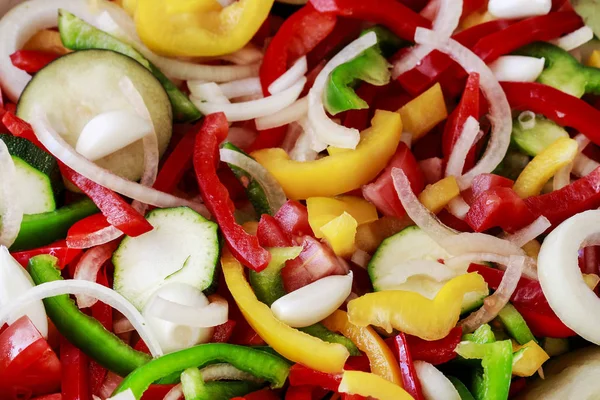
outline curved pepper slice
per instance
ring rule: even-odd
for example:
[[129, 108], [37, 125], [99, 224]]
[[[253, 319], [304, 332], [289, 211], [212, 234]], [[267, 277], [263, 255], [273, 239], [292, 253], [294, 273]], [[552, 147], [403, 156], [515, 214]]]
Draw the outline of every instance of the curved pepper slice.
[[313, 369], [328, 373], [336, 373], [342, 371], [346, 360], [349, 355], [348, 351], [342, 344], [328, 343], [292, 328], [275, 318], [269, 307], [257, 299], [246, 279], [241, 265], [227, 250], [221, 259], [222, 267], [227, 286], [245, 318], [255, 331], [276, 351], [287, 359], [303, 364]]
[[367, 397], [368, 396], [381, 400], [411, 400], [414, 398], [409, 394], [400, 386], [390, 382], [375, 374], [358, 371], [345, 371], [342, 378], [338, 391], [342, 393], [347, 393], [359, 395]]
[[527, 165], [517, 179], [513, 188], [516, 193], [522, 198], [538, 195], [548, 180], [554, 176], [559, 170], [573, 161], [578, 151], [578, 145], [575, 140], [568, 138], [559, 138], [557, 140], [536, 156]]
[[387, 164], [399, 143], [402, 130], [402, 122], [399, 114], [392, 112], [377, 110], [372, 121], [372, 126], [361, 133], [361, 140], [356, 149], [342, 152], [309, 162], [301, 162], [290, 160], [288, 155], [283, 149], [277, 148], [260, 150], [251, 154], [254, 158], [270, 172], [282, 186], [287, 196], [292, 199], [305, 199], [316, 196], [333, 196], [355, 190], [374, 179]]
[[417, 293], [398, 290], [376, 292], [367, 294], [348, 303], [348, 315], [351, 322], [359, 326], [375, 325], [382, 328], [389, 332], [394, 328], [405, 333], [430, 341], [442, 339], [447, 336], [458, 321], [460, 315], [463, 298], [469, 292], [487, 290], [487, 286], [482, 276], [475, 273], [470, 273], [454, 278], [444, 285], [433, 300], [427, 298]]
[[224, 8], [215, 0], [197, 0], [185, 2], [178, 4], [177, 0], [138, 0], [135, 12], [135, 19], [137, 31], [143, 42], [154, 51], [169, 56], [185, 56], [189, 57], [210, 56], [216, 56], [235, 52], [247, 44], [258, 30], [267, 17], [275, 0], [240, 0]]
[[391, 382], [402, 385], [402, 378], [398, 363], [389, 347], [373, 329], [367, 326], [363, 327], [355, 325], [349, 321], [347, 313], [341, 310], [337, 310], [322, 322], [328, 329], [341, 333], [355, 343], [357, 347], [367, 355], [373, 373], [382, 377]]

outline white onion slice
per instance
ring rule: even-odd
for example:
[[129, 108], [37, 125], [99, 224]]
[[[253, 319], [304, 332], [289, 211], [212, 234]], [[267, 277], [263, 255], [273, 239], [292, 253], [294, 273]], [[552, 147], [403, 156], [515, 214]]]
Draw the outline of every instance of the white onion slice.
[[466, 202], [463, 197], [459, 195], [451, 200], [448, 204], [448, 211], [454, 216], [459, 219], [463, 220], [466, 216], [470, 209], [470, 206]]
[[108, 400], [137, 400], [133, 393], [131, 389], [127, 389], [127, 390], [120, 393], [107, 399]]
[[239, 380], [260, 382], [263, 380], [247, 372], [239, 370], [239, 369], [232, 365], [227, 363], [218, 363], [207, 366], [199, 370], [201, 371], [202, 377], [205, 382], [211, 381], [228, 380]]
[[224, 162], [241, 168], [254, 178], [263, 189], [270, 207], [275, 214], [287, 200], [287, 198], [281, 186], [269, 172], [261, 165], [253, 159], [241, 153], [227, 149], [220, 149], [220, 159]]
[[393, 288], [406, 283], [408, 279], [414, 276], [424, 276], [437, 282], [444, 282], [449, 280], [456, 276], [456, 273], [448, 266], [432, 260], [416, 259], [402, 262], [395, 266], [392, 272], [382, 277], [378, 278], [378, 286], [384, 290], [388, 289], [393, 291]]
[[0, 309], [0, 326], [7, 322], [12, 316], [17, 311], [24, 305], [50, 297], [67, 294], [92, 296], [115, 309], [128, 318], [148, 347], [153, 357], [159, 357], [163, 355], [162, 350], [152, 332], [148, 329], [144, 318], [134, 306], [126, 299], [115, 291], [106, 287], [93, 282], [72, 279], [68, 280], [54, 281], [41, 284], [34, 287], [24, 294], [16, 298], [10, 303]]
[[[432, 31], [441, 38], [449, 38], [458, 26], [462, 12], [463, 4], [463, 0], [438, 0], [436, 17], [432, 25]], [[433, 46], [425, 44], [417, 44], [408, 51], [394, 66], [394, 77], [397, 77], [417, 66], [430, 52], [434, 50]]]
[[64, 140], [54, 129], [49, 122], [45, 113], [38, 106], [32, 125], [38, 139], [55, 157], [77, 172], [100, 185], [126, 196], [144, 203], [164, 208], [183, 206], [189, 207], [204, 215], [210, 215], [203, 205], [170, 195], [122, 178], [98, 166], [81, 156], [70, 146]]
[[582, 153], [577, 155], [573, 163], [572, 173], [579, 177], [587, 176], [597, 168], [600, 167], [600, 163], [596, 162], [597, 161], [591, 159]]
[[203, 328], [210, 328], [227, 322], [228, 318], [228, 304], [226, 300], [220, 297], [214, 299], [209, 305], [202, 307], [195, 307], [177, 303], [164, 298], [159, 295], [152, 298], [146, 306], [144, 312], [147, 312], [157, 318], [177, 324], [182, 325]]
[[409, 132], [402, 132], [400, 140], [401, 142], [405, 143], [408, 148], [411, 148], [412, 144], [412, 142], [413, 134]]
[[552, 40], [551, 43], [561, 48], [566, 51], [571, 51], [581, 46], [590, 41], [594, 38], [594, 33], [592, 29], [588, 26], [584, 26], [562, 37]]
[[540, 235], [544, 233], [552, 225], [548, 219], [543, 216], [539, 216], [534, 222], [511, 235], [505, 237], [505, 239], [511, 242], [520, 247], [524, 246], [527, 243], [536, 238]]
[[68, 247], [76, 249], [85, 249], [103, 245], [117, 239], [123, 235], [124, 233], [118, 229], [113, 226], [109, 226], [99, 230], [86, 235], [86, 238], [76, 239], [69, 238], [68, 243]]
[[260, 63], [263, 58], [263, 53], [255, 44], [249, 43], [241, 49], [233, 53], [219, 56], [218, 58], [238, 65], [247, 65]]
[[163, 400], [178, 400], [184, 397], [184, 395], [181, 382], [180, 384], [175, 385], [163, 398]]
[[419, 200], [412, 190], [408, 179], [403, 171], [398, 168], [392, 168], [392, 177], [395, 189], [404, 208], [409, 216], [415, 223], [420, 228], [425, 232], [435, 241], [440, 244], [447, 239], [455, 236], [456, 232], [440, 222], [435, 215], [430, 212]]
[[509, 256], [513, 255], [524, 256], [525, 252], [520, 247], [509, 241], [490, 235], [482, 233], [460, 233], [460, 234], [447, 237], [441, 244], [447, 251], [456, 256], [467, 253], [492, 253], [505, 256]]
[[19, 199], [15, 198], [16, 174], [16, 169], [12, 158], [4, 141], [0, 141], [0, 221], [0, 244], [10, 248], [18, 236], [23, 218], [23, 210], [21, 205]]
[[212, 82], [196, 81], [188, 81], [188, 87], [192, 96], [202, 101], [214, 103], [219, 104], [231, 104], [227, 96], [225, 96], [220, 87], [217, 83]]
[[484, 304], [480, 309], [472, 313], [466, 318], [458, 323], [463, 327], [463, 332], [468, 333], [473, 332], [482, 325], [493, 320], [507, 303], [514, 292], [521, 277], [522, 270], [525, 263], [525, 258], [518, 256], [510, 256], [506, 271], [498, 288], [492, 295], [484, 299]]
[[[105, 245], [98, 246], [86, 251], [77, 264], [74, 272], [73, 279], [80, 280], [84, 280], [92, 282], [96, 282], [98, 272], [104, 263], [111, 258], [116, 246], [111, 244], [103, 244]], [[79, 308], [85, 308], [93, 306], [97, 302], [96, 298], [83, 295], [76, 296], [77, 302]]]
[[[480, 126], [478, 121], [470, 115], [463, 125], [461, 133], [452, 150], [447, 163], [445, 175], [458, 177], [462, 175], [462, 173], [468, 153], [474, 144], [479, 133]], [[463, 190], [467, 188], [460, 188]]]
[[432, 31], [421, 28], [417, 28], [415, 39], [417, 43], [430, 45], [439, 51], [448, 55], [468, 72], [479, 72], [481, 88], [490, 106], [490, 114], [488, 118], [492, 125], [492, 130], [487, 147], [482, 157], [475, 167], [459, 178], [459, 186], [468, 188], [474, 177], [482, 173], [490, 173], [497, 167], [504, 157], [509, 147], [512, 128], [512, 117], [510, 105], [502, 88], [487, 65], [474, 53], [454, 40], [440, 38]]
[[297, 161], [312, 161], [317, 159], [318, 153], [312, 149], [312, 141], [310, 135], [306, 132], [302, 132], [296, 141], [294, 146], [290, 153], [290, 159]]
[[229, 122], [243, 121], [261, 117], [275, 113], [287, 107], [296, 101], [301, 93], [306, 82], [306, 78], [301, 78], [297, 83], [279, 94], [256, 100], [231, 104], [224, 104], [205, 102], [194, 96], [191, 97], [192, 102], [197, 106], [200, 111], [206, 115], [218, 112], [224, 112]]
[[134, 331], [135, 329], [134, 327], [128, 319], [123, 317], [113, 322], [113, 332], [117, 335]]
[[356, 129], [344, 127], [333, 122], [327, 115], [325, 111], [322, 98], [327, 81], [331, 72], [340, 65], [352, 60], [360, 55], [364, 51], [377, 43], [377, 36], [373, 31], [353, 41], [328, 62], [318, 75], [308, 95], [308, 116], [310, 123], [319, 139], [328, 145], [343, 148], [355, 149], [360, 139], [359, 131]]
[[552, 0], [490, 0], [488, 4], [488, 10], [490, 14], [499, 19], [520, 19], [548, 14], [551, 10], [552, 4]]
[[269, 85], [268, 92], [272, 95], [280, 93], [285, 90], [289, 88], [301, 79], [307, 73], [308, 69], [306, 56], [302, 56], [283, 74]]
[[541, 287], [551, 307], [563, 323], [585, 339], [596, 344], [600, 344], [600, 300], [597, 296], [584, 282], [578, 263], [578, 250], [586, 245], [586, 240], [600, 232], [600, 210], [591, 210], [576, 215], [566, 220], [553, 230], [544, 240], [538, 258], [538, 271]]
[[[456, 269], [464, 269], [464, 266], [472, 263], [491, 262], [498, 264], [499, 268], [504, 271], [510, 260], [509, 256], [505, 256], [497, 254], [480, 252], [481, 253], [467, 253], [445, 260], [445, 264], [450, 267]], [[537, 280], [537, 271], [536, 262], [533, 258], [526, 256], [518, 256], [520, 257], [524, 257], [525, 261], [523, 268], [522, 275], [529, 277], [532, 279]]]
[[544, 68], [545, 62], [545, 58], [539, 58], [526, 56], [509, 55], [505, 56], [502, 56], [490, 64], [490, 68], [499, 82], [535, 82], [542, 72]]
[[255, 120], [257, 130], [265, 130], [285, 125], [298, 121], [306, 116], [308, 111], [308, 97], [306, 96], [299, 99], [289, 106], [274, 114], [260, 117]]
[[[252, 77], [220, 84], [219, 87], [223, 95], [229, 99], [245, 96], [262, 95], [262, 89], [259, 77]], [[188, 82], [188, 86], [193, 94], [193, 91], [190, 86], [190, 82]]]
[[447, 400], [460, 400], [461, 398], [458, 392], [450, 380], [440, 371], [434, 366], [424, 361], [416, 360], [414, 363], [414, 367], [421, 385], [425, 400], [438, 400], [442, 399]]
[[524, 111], [519, 114], [518, 118], [518, 122], [522, 130], [528, 130], [533, 129], [536, 125], [536, 117], [535, 113], [529, 110], [528, 111]]

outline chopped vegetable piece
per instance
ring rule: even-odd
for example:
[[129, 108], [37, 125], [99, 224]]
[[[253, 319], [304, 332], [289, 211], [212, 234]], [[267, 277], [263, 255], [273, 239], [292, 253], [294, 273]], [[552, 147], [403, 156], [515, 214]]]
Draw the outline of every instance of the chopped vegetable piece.
[[339, 387], [338, 391], [342, 393], [347, 393], [373, 397], [382, 400], [408, 400], [413, 398], [410, 394], [405, 391], [402, 387], [387, 380], [373, 373], [369, 373], [358, 371], [344, 371]]
[[435, 84], [429, 89], [417, 97], [406, 104], [398, 110], [402, 118], [403, 125], [403, 130], [412, 134], [412, 139], [416, 141], [421, 138], [435, 127], [440, 122], [447, 118], [448, 115], [443, 94], [440, 84]]
[[508, 332], [521, 346], [531, 341], [536, 341], [526, 322], [518, 311], [511, 304], [507, 304], [500, 312], [498, 315], [499, 320], [501, 321]]
[[515, 376], [528, 377], [534, 375], [550, 357], [536, 342], [535, 340], [532, 340], [520, 346], [514, 346], [514, 349], [512, 372]]
[[404, 333], [400, 333], [395, 338], [394, 343], [394, 347], [400, 367], [402, 378], [402, 385], [407, 392], [416, 400], [424, 400], [423, 394], [421, 389], [421, 385], [414, 367], [413, 360], [406, 336]]
[[558, 139], [561, 138], [569, 138], [567, 131], [552, 121], [540, 116], [536, 116], [532, 123], [532, 128], [524, 127], [522, 123], [518, 120], [513, 121], [513, 128], [511, 137], [512, 141], [521, 151], [530, 156], [535, 157]]
[[455, 177], [453, 176], [449, 176], [431, 185], [429, 185], [423, 190], [419, 196], [419, 199], [423, 205], [433, 213], [436, 214], [440, 212], [451, 200], [460, 195], [460, 190]]

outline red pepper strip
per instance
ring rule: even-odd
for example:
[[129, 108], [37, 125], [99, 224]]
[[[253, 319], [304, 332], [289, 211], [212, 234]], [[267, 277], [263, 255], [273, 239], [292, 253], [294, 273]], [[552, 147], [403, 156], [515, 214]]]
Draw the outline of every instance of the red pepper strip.
[[64, 240], [61, 240], [50, 245], [30, 250], [11, 253], [12, 257], [24, 267], [27, 267], [30, 258], [42, 254], [48, 254], [54, 256], [58, 259], [58, 266], [62, 269], [80, 254], [81, 254], [82, 250], [78, 249], [69, 248]]
[[425, 399], [422, 392], [421, 385], [414, 366], [406, 335], [401, 332], [394, 339], [394, 344], [395, 354], [399, 362], [402, 380], [404, 389], [416, 400], [423, 400]]
[[192, 168], [192, 161], [195, 138], [195, 132], [191, 130], [183, 136], [166, 160], [158, 174], [153, 187], [158, 190], [167, 193], [173, 193], [179, 183], [183, 177], [186, 171]]
[[29, 140], [33, 143], [38, 147], [46, 151], [45, 147], [40, 143], [35, 134], [31, 126], [26, 122], [16, 116], [13, 112], [7, 111], [2, 118], [2, 122], [3, 124], [13, 136], [22, 137]]
[[479, 195], [495, 187], [501, 187], [512, 188], [514, 184], [513, 180], [497, 175], [488, 173], [484, 173], [475, 177], [470, 188], [462, 192], [462, 196], [467, 203], [471, 205]]
[[215, 326], [212, 338], [209, 342], [218, 343], [227, 343], [230, 339], [233, 333], [234, 329], [236, 325], [236, 321], [231, 319], [221, 325]]
[[520, 198], [512, 188], [502, 187], [494, 187], [482, 193], [474, 199], [464, 221], [477, 232], [482, 232], [495, 227], [500, 227], [507, 232], [512, 233], [532, 223], [536, 217], [524, 200]]
[[[91, 315], [103, 325], [105, 329], [112, 332], [113, 326], [113, 314], [112, 307], [99, 301], [91, 307]], [[89, 380], [92, 393], [97, 395], [105, 379], [108, 372], [105, 368], [100, 365], [93, 360], [90, 360], [89, 369], [90, 376]], [[106, 267], [105, 267], [98, 271], [96, 282], [106, 287], [110, 287], [107, 276]]]
[[58, 393], [55, 394], [47, 395], [33, 398], [32, 400], [62, 400], [62, 394]]
[[[521, 277], [511, 298], [512, 303], [522, 315], [530, 328], [536, 336], [546, 336], [557, 338], [577, 335], [562, 323], [548, 304], [538, 281], [534, 281], [525, 277]], [[503, 271], [477, 264], [471, 264], [468, 269], [468, 272], [476, 272], [482, 276], [490, 288], [497, 289], [505, 272]]]
[[285, 232], [292, 236], [300, 236], [309, 235], [314, 236], [308, 220], [308, 212], [306, 207], [297, 201], [292, 200], [288, 200], [277, 212], [274, 217], [279, 223]]
[[591, 209], [600, 207], [600, 168], [598, 168], [586, 176], [581, 178], [562, 189], [538, 196], [533, 196], [525, 199], [525, 202], [535, 217], [543, 215], [547, 217], [554, 227], [568, 218], [578, 213]]
[[435, 341], [426, 341], [415, 336], [410, 335], [406, 335], [406, 341], [413, 359], [427, 362], [433, 365], [439, 365], [448, 362], [456, 357], [455, 349], [462, 337], [462, 328], [455, 326], [445, 338]]
[[396, 0], [372, 0], [367, 2], [362, 0], [310, 0], [310, 4], [316, 9], [321, 12], [330, 12], [340, 16], [359, 19], [383, 25], [389, 29], [399, 37], [406, 40], [413, 41], [416, 30], [419, 27], [431, 28], [431, 22], [422, 16]]
[[89, 235], [110, 226], [105, 216], [100, 213], [98, 213], [87, 217], [75, 223], [69, 228], [66, 241], [68, 246], [74, 245], [79, 242], [86, 240]]
[[144, 392], [142, 396], [141, 400], [163, 400], [168, 392], [176, 385], [172, 384], [168, 385], [166, 384], [151, 384]]
[[362, 29], [363, 29], [362, 22], [358, 20], [340, 18], [332, 32], [311, 51], [307, 55], [308, 68], [311, 69], [322, 61], [330, 58], [332, 54], [338, 52], [345, 45], [357, 37], [358, 37]]
[[247, 152], [250, 153], [259, 150], [267, 148], [272, 148], [279, 147], [282, 143], [287, 133], [287, 125], [282, 126], [260, 131], [258, 131], [258, 135], [252, 144], [248, 147]]
[[[451, 153], [463, 130], [464, 124], [470, 116], [478, 120], [479, 114], [479, 73], [470, 73], [460, 102], [456, 109], [449, 115], [442, 138], [442, 147], [446, 163], [447, 163]], [[475, 144], [468, 153], [465, 161], [464, 170], [469, 170], [474, 166], [475, 160]]]
[[365, 354], [362, 354], [358, 356], [350, 356], [347, 360], [344, 366], [344, 370], [352, 370], [366, 372], [370, 372], [371, 370], [370, 362], [368, 358]]
[[85, 193], [97, 206], [110, 224], [114, 226], [126, 234], [134, 237], [150, 231], [154, 228], [139, 212], [135, 210], [116, 193], [92, 181], [76, 172], [64, 164], [60, 163], [59, 165], [62, 175]]
[[17, 68], [30, 74], [34, 74], [56, 59], [60, 57], [60, 55], [53, 53], [31, 50], [20, 50], [9, 56], [13, 65]]
[[600, 144], [600, 126], [597, 121], [600, 121], [600, 111], [596, 109], [584, 101], [578, 98], [546, 85], [538, 83], [503, 82], [502, 86], [506, 94], [508, 101], [513, 109], [524, 110], [530, 110], [536, 113], [542, 114], [560, 125], [571, 127], [587, 136], [593, 143]]
[[285, 396], [285, 400], [313, 400], [313, 392], [314, 386], [290, 386], [286, 392]]
[[[358, 129], [360, 132], [369, 126], [370, 117], [370, 109], [366, 109], [360, 109], [350, 110], [345, 113], [343, 119], [343, 126]], [[356, 91], [356, 94], [368, 104], [373, 104], [377, 94], [381, 91], [381, 87], [379, 87], [365, 83], [362, 83]]]
[[278, 221], [268, 214], [263, 214], [258, 224], [257, 235], [260, 245], [266, 247], [287, 247], [292, 246], [292, 241], [287, 233], [282, 228]]
[[217, 113], [206, 116], [196, 136], [193, 162], [201, 194], [204, 202], [218, 224], [233, 255], [243, 264], [257, 271], [262, 271], [268, 264], [271, 257], [270, 253], [259, 245], [258, 238], [245, 232], [243, 228], [236, 222], [233, 214], [234, 206], [229, 198], [229, 194], [225, 186], [219, 181], [216, 171], [216, 163], [218, 159], [218, 145], [227, 137], [228, 129], [227, 119], [223, 113]]
[[268, 86], [283, 74], [291, 63], [310, 52], [333, 31], [336, 23], [336, 16], [331, 13], [318, 12], [312, 5], [307, 4], [286, 19], [273, 38], [266, 50], [260, 69], [260, 78], [264, 96], [269, 96]]
[[280, 400], [279, 396], [269, 388], [265, 388], [258, 391], [254, 392], [248, 394], [243, 397], [237, 397], [230, 400]]
[[76, 347], [69, 343], [65, 338], [61, 338], [60, 351], [61, 370], [62, 380], [62, 396], [64, 400], [88, 400], [91, 396], [89, 381], [89, 371], [88, 373], [89, 364], [87, 356]]
[[312, 386], [318, 386], [330, 391], [338, 392], [337, 391], [342, 378], [341, 374], [331, 374], [325, 373], [311, 369], [300, 364], [295, 364], [290, 368], [289, 381], [291, 386], [303, 386], [307, 385]]

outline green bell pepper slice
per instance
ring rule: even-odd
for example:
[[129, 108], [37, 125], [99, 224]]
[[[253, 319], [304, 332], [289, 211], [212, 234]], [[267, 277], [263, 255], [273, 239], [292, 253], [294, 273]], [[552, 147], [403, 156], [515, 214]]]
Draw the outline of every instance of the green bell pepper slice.
[[447, 377], [453, 385], [457, 391], [461, 399], [462, 400], [476, 400], [468, 389], [463, 383], [462, 381], [457, 378], [452, 376]]
[[188, 368], [181, 375], [182, 390], [186, 400], [228, 400], [235, 397], [243, 396], [260, 388], [265, 385], [257, 382], [243, 381], [224, 381], [204, 382], [201, 372], [196, 368]]
[[463, 341], [468, 341], [479, 344], [485, 344], [492, 343], [496, 341], [495, 335], [491, 328], [489, 324], [484, 324], [478, 328], [474, 333], [468, 334], [463, 335]]
[[509, 335], [516, 340], [518, 344], [523, 345], [533, 340], [533, 341], [538, 342], [529, 328], [525, 320], [512, 304], [508, 303], [500, 312], [498, 315], [498, 319], [502, 322]]

